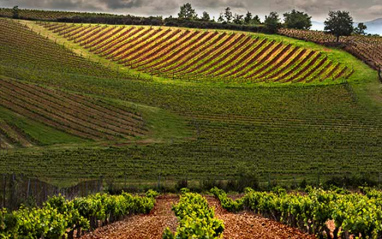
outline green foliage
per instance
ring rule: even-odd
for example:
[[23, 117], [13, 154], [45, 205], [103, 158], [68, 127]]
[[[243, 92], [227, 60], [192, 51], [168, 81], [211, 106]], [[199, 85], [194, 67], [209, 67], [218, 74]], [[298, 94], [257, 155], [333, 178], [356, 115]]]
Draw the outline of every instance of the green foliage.
[[244, 18], [245, 25], [246, 23], [248, 25], [252, 23], [252, 13], [248, 11], [247, 12]]
[[367, 26], [363, 23], [358, 23], [358, 26], [354, 29], [354, 33], [360, 35], [366, 35], [365, 31], [367, 28]]
[[179, 11], [178, 16], [180, 19], [184, 19], [193, 20], [197, 19], [197, 15], [195, 11], [195, 9], [193, 9], [190, 3], [186, 3], [180, 7], [180, 13]]
[[218, 198], [223, 208], [231, 212], [238, 212], [244, 209], [244, 206], [242, 200], [234, 200], [228, 197], [226, 193], [222, 190], [216, 187], [210, 190], [210, 192], [217, 198]]
[[205, 11], [203, 11], [202, 15], [201, 20], [206, 21], [210, 21], [211, 19], [209, 14]]
[[233, 19], [233, 23], [240, 25], [244, 23], [243, 15], [237, 14], [235, 12]]
[[9, 238], [13, 235], [17, 233], [19, 227], [18, 220], [17, 216], [16, 216], [13, 214], [8, 212], [7, 209], [3, 208], [0, 212], [0, 238]]
[[228, 198], [224, 191], [214, 188], [211, 192], [220, 200], [222, 207], [230, 211], [236, 212], [246, 208], [270, 218], [274, 220], [280, 221], [290, 226], [299, 228], [301, 230], [321, 237], [325, 235], [330, 238], [329, 230], [326, 223], [330, 220], [334, 220], [336, 228], [333, 233], [335, 238], [337, 238], [341, 227], [343, 233], [347, 233], [354, 236], [360, 234], [364, 237], [371, 238], [380, 238], [382, 235], [382, 192], [363, 187], [365, 194], [341, 192], [342, 191], [324, 191], [320, 189], [309, 188], [306, 194], [288, 194], [283, 190], [275, 192], [257, 192], [249, 189], [242, 199], [234, 200]]
[[340, 36], [350, 36], [354, 30], [353, 25], [353, 19], [350, 15], [349, 12], [343, 11], [329, 11], [329, 16], [324, 23], [325, 25], [325, 31], [329, 32], [337, 37], [337, 43], [339, 40]]
[[255, 15], [252, 20], [253, 24], [257, 25], [261, 24], [261, 20], [259, 16], [257, 15]]
[[12, 10], [12, 14], [14, 19], [18, 19], [19, 17], [19, 10], [18, 6], [14, 6]]
[[231, 22], [233, 18], [233, 14], [230, 8], [231, 7], [227, 7], [224, 12], [224, 15], [226, 23], [231, 23]]
[[178, 204], [174, 205], [172, 210], [174, 211], [179, 220], [179, 225], [174, 235], [168, 228], [164, 231], [163, 235], [163, 239], [170, 239], [175, 238], [179, 239], [188, 238], [202, 239], [215, 238], [221, 238], [222, 234], [224, 230], [224, 225], [222, 221], [214, 218], [214, 210], [208, 206], [207, 200], [198, 194], [185, 192], [182, 195]]
[[76, 198], [68, 202], [62, 195], [50, 197], [44, 204], [42, 208], [27, 208], [23, 207], [16, 211], [10, 213], [3, 209], [0, 213], [0, 238], [59, 238], [73, 232], [75, 230], [86, 230], [90, 228], [94, 229], [98, 225], [97, 220], [104, 222], [112, 222], [128, 215], [143, 213], [149, 213], [154, 206], [155, 198], [158, 194], [151, 190], [146, 193], [147, 197], [132, 196], [131, 194], [123, 193], [119, 195], [97, 194], [86, 197]]
[[295, 29], [308, 30], [312, 25], [311, 20], [311, 16], [310, 16], [306, 13], [298, 11], [297, 12], [294, 8], [291, 12], [288, 12], [284, 14], [284, 24], [286, 28], [291, 28]]
[[265, 20], [264, 22], [265, 26], [270, 33], [276, 33], [277, 31], [281, 26], [281, 24], [279, 16], [276, 12], [271, 12], [269, 15], [265, 16]]

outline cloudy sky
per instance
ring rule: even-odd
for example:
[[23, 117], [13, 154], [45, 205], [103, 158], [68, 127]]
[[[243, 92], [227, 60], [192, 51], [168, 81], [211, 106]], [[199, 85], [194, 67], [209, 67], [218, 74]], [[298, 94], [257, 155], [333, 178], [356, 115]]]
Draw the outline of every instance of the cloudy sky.
[[144, 16], [152, 15], [175, 16], [179, 10], [179, 6], [189, 1], [200, 15], [204, 10], [208, 12], [212, 15], [218, 16], [219, 12], [223, 11], [225, 7], [229, 6], [234, 13], [244, 14], [247, 10], [262, 17], [271, 11], [275, 11], [282, 13], [290, 10], [294, 8], [300, 10], [306, 11], [313, 16], [313, 20], [319, 21], [323, 21], [326, 17], [329, 10], [345, 10], [350, 11], [355, 21], [367, 21], [382, 18], [382, 0], [0, 0], [0, 7], [12, 7], [17, 5], [21, 8], [28, 8], [83, 11], [106, 12], [137, 15]]

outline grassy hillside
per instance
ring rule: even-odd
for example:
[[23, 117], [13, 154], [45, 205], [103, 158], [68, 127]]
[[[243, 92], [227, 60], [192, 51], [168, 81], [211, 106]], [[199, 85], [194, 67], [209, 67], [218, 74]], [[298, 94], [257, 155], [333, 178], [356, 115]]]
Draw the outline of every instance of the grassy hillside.
[[[14, 51], [13, 55], [5, 54], [0, 63], [1, 74], [21, 80], [40, 84], [45, 86], [105, 99], [111, 102], [132, 105], [136, 104], [144, 119], [146, 113], [151, 116], [148, 122], [156, 123], [159, 134], [167, 139], [161, 143], [128, 145], [121, 144], [108, 147], [100, 145], [75, 148], [25, 149], [1, 153], [0, 172], [20, 172], [45, 178], [59, 178], [63, 180], [71, 180], [111, 176], [134, 181], [157, 181], [160, 174], [162, 180], [198, 179], [227, 179], [237, 177], [244, 167], [257, 172], [262, 180], [307, 179], [316, 180], [318, 174], [328, 177], [332, 175], [367, 174], [376, 178], [382, 167], [379, 157], [381, 153], [382, 119], [379, 99], [380, 95], [375, 72], [353, 57], [345, 52], [279, 36], [268, 36], [267, 42], [277, 39], [309, 50], [327, 52], [328, 60], [340, 63], [344, 66], [353, 66], [354, 72], [348, 82], [322, 83], [315, 81], [309, 84], [281, 84], [277, 87], [271, 83], [255, 84], [219, 84], [182, 81], [150, 76], [142, 73], [137, 80], [137, 71], [121, 67], [106, 59], [98, 57], [87, 50], [48, 31], [34, 23], [6, 23], [12, 25], [9, 29], [17, 29], [14, 33], [1, 36], [2, 52]], [[17, 48], [13, 43], [24, 40], [28, 48]], [[192, 137], [176, 140], [187, 136], [184, 129], [192, 129]], [[31, 32], [24, 24], [35, 27]], [[85, 72], [86, 64], [93, 68]], [[67, 56], [61, 65], [61, 56]], [[265, 39], [266, 35], [253, 35]], [[41, 37], [32, 31], [41, 32]], [[185, 126], [178, 118], [185, 120]], [[71, 48], [77, 55], [70, 53]], [[54, 47], [55, 53], [50, 53]]]

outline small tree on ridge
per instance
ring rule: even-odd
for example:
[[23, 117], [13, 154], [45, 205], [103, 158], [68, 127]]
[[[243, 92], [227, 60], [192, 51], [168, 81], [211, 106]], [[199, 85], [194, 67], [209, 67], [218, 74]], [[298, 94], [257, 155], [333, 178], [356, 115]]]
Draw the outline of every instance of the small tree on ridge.
[[349, 12], [343, 11], [329, 11], [329, 16], [324, 23], [325, 25], [325, 31], [329, 32], [337, 37], [337, 42], [339, 42], [340, 36], [350, 36], [354, 30], [353, 25], [353, 19], [350, 15]]

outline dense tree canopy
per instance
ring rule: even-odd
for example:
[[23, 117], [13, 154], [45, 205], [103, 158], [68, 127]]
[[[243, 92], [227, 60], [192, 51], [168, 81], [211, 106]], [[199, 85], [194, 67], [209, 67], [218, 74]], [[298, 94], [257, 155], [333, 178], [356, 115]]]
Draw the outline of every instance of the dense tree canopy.
[[232, 19], [233, 19], [233, 15], [230, 8], [228, 6], [225, 10], [224, 16], [225, 18], [227, 23], [231, 23]]
[[290, 28], [305, 30], [309, 30], [312, 25], [311, 20], [311, 16], [303, 12], [297, 11], [293, 9], [291, 12], [288, 12], [284, 14], [284, 21], [285, 27]]
[[350, 15], [349, 12], [343, 11], [329, 11], [329, 16], [324, 23], [325, 25], [325, 31], [329, 32], [337, 37], [337, 42], [339, 42], [340, 35], [341, 36], [350, 36], [354, 30], [353, 25], [353, 19]]
[[210, 20], [210, 16], [205, 10], [202, 14], [201, 20], [206, 21], [210, 21], [211, 19]]
[[195, 9], [193, 9], [190, 3], [186, 3], [180, 7], [180, 12], [178, 13], [178, 17], [181, 19], [188, 19], [192, 20], [197, 19], [197, 15], [195, 11]]
[[360, 35], [364, 35], [366, 34], [365, 31], [367, 28], [367, 26], [363, 23], [359, 23], [357, 27], [354, 29], [354, 33]]
[[243, 15], [237, 14], [235, 14], [233, 19], [233, 23], [238, 24], [240, 25], [244, 23]]
[[270, 33], [276, 33], [277, 31], [281, 26], [280, 20], [279, 16], [277, 12], [272, 12], [267, 16], [265, 16], [265, 20], [264, 22], [265, 26]]
[[246, 14], [245, 18], [244, 19], [245, 24], [249, 25], [250, 23], [251, 25], [252, 19], [252, 13], [248, 11]]
[[13, 18], [18, 19], [19, 17], [19, 7], [18, 6], [14, 6], [12, 10]]

